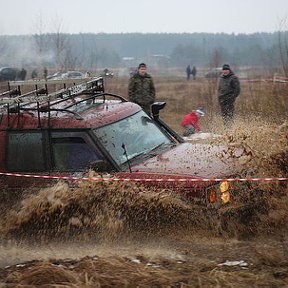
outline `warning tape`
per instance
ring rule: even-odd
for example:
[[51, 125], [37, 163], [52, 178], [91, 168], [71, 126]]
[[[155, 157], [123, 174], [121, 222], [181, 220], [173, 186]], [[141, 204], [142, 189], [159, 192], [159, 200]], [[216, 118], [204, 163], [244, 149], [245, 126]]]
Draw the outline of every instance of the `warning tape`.
[[256, 178], [186, 178], [182, 179], [168, 178], [131, 178], [97, 177], [86, 177], [64, 176], [38, 175], [27, 174], [13, 173], [6, 173], [0, 172], [0, 175], [6, 176], [19, 177], [31, 178], [52, 179], [58, 179], [78, 181], [105, 181], [110, 182], [108, 181], [130, 182], [128, 181], [135, 182], [221, 182], [225, 181], [230, 182], [258, 182], [262, 181], [266, 182], [275, 181], [288, 181], [288, 178], [282, 177], [278, 177]]
[[284, 83], [288, 83], [288, 78], [284, 77], [277, 77], [279, 76], [272, 78], [268, 79], [270, 78], [257, 78], [253, 79], [249, 78], [240, 78], [240, 81], [243, 82], [275, 82]]

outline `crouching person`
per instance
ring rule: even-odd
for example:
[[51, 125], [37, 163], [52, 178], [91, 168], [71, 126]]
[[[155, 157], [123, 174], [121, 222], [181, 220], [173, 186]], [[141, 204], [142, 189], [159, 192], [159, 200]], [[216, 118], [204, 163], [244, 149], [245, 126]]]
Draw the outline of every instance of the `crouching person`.
[[184, 117], [182, 120], [182, 125], [184, 128], [183, 136], [186, 137], [187, 137], [195, 133], [202, 132], [199, 123], [199, 118], [204, 116], [205, 115], [204, 111], [202, 107], [198, 107], [196, 111], [192, 111], [192, 112], [184, 116]]

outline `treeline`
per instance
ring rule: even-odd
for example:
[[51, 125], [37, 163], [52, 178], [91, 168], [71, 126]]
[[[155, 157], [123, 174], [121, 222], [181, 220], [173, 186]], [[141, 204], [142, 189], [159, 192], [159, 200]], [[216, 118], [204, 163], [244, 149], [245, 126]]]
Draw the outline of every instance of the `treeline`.
[[248, 65], [271, 66], [276, 67], [281, 65], [281, 52], [279, 39], [288, 39], [287, 32], [276, 32], [274, 33], [236, 34], [185, 33], [181, 34], [162, 33], [152, 34], [131, 33], [119, 34], [70, 34], [58, 33], [21, 36], [0, 36], [0, 66], [31, 66], [43, 65], [64, 70], [69, 68], [78, 67], [85, 69], [93, 69], [107, 67], [133, 66], [140, 61], [172, 67], [189, 64], [214, 67], [224, 62], [228, 62], [237, 66]]

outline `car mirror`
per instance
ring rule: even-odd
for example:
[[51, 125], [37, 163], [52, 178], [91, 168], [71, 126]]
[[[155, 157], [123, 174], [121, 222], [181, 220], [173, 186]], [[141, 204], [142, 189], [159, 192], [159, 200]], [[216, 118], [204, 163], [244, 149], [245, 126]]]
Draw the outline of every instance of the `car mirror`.
[[159, 111], [163, 109], [165, 107], [166, 103], [167, 102], [156, 102], [151, 105], [151, 106], [153, 118], [157, 118], [155, 119], [159, 118]]

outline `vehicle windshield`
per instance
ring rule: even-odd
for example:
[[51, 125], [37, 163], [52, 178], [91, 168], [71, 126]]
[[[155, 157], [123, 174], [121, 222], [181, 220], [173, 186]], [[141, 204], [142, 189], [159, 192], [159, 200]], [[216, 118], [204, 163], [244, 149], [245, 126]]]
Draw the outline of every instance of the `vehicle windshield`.
[[[94, 133], [116, 162], [120, 165], [126, 162], [128, 157], [129, 160], [143, 154], [148, 153], [157, 147], [163, 146], [169, 144], [175, 144], [172, 140], [160, 130], [160, 129], [142, 110], [140, 112], [121, 120], [100, 128], [94, 129]], [[125, 152], [123, 148], [123, 143], [125, 146]], [[126, 151], [127, 156], [125, 154]]]

